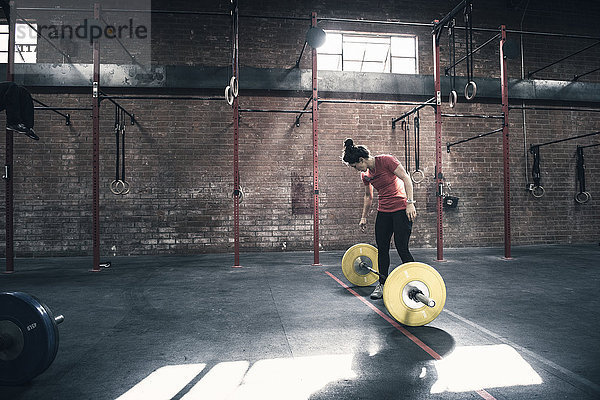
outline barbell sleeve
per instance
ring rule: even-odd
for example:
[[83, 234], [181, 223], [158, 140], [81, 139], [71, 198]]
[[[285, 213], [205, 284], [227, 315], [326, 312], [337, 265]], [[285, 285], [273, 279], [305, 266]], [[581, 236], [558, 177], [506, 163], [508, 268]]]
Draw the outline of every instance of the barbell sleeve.
[[426, 305], [431, 308], [435, 307], [435, 303], [436, 304], [434, 300], [424, 295], [422, 291], [417, 288], [413, 288], [409, 293], [409, 297], [413, 300], [418, 301]]
[[59, 315], [54, 318], [56, 324], [59, 324], [65, 321], [63, 320], [65, 319], [63, 315]]

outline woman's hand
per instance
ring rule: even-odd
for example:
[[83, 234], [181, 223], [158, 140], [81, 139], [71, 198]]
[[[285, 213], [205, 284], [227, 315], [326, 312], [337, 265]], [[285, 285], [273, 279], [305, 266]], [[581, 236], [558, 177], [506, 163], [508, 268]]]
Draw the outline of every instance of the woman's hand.
[[367, 219], [365, 218], [361, 218], [359, 224], [359, 226], [362, 232], [364, 233], [366, 230], [367, 223]]
[[415, 205], [413, 204], [407, 204], [406, 213], [408, 218], [411, 222], [415, 220], [417, 215]]

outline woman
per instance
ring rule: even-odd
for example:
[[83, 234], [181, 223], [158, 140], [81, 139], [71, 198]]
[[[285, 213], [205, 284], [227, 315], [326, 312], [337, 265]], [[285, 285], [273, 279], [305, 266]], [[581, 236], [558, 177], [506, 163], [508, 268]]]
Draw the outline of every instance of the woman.
[[[392, 234], [399, 255], [403, 263], [414, 261], [408, 246], [412, 228], [412, 224], [416, 217], [415, 202], [413, 198], [413, 188], [411, 178], [397, 159], [391, 155], [384, 155], [372, 156], [367, 148], [363, 146], [355, 146], [352, 139], [346, 139], [344, 143], [343, 160], [346, 164], [360, 171], [365, 190], [362, 213], [359, 225], [364, 233], [367, 222], [367, 214], [372, 204], [373, 194], [373, 186], [378, 192], [378, 211], [375, 223], [375, 235], [378, 252], [378, 268], [380, 273], [387, 277], [390, 263], [389, 251]], [[380, 277], [379, 282], [371, 295], [371, 299], [381, 299], [383, 294], [384, 277]]]

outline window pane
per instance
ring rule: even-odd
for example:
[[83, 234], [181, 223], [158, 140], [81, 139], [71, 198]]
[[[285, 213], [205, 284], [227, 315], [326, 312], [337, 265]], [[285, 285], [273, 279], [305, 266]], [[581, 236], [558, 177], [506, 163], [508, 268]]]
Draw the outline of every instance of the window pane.
[[318, 60], [318, 69], [323, 70], [327, 70], [342, 71], [342, 55], [319, 55]]
[[360, 72], [361, 70], [362, 62], [358, 61], [345, 61], [344, 64], [344, 71], [349, 71]]
[[350, 60], [354, 61], [358, 60], [362, 61], [364, 58], [366, 49], [364, 44], [360, 43], [344, 43], [344, 50], [343, 54], [345, 60]]
[[384, 63], [376, 62], [366, 62], [364, 63], [363, 63], [361, 72], [376, 72], [380, 73], [385, 72], [390, 72], [385, 70], [385, 65]]
[[411, 37], [391, 37], [392, 55], [395, 57], [415, 57], [416, 53], [415, 52], [415, 38]]
[[8, 52], [8, 44], [9, 38], [8, 34], [0, 34], [0, 51]]
[[392, 73], [407, 74], [416, 74], [415, 58], [398, 58], [394, 57], [392, 60]]
[[388, 44], [373, 44], [366, 47], [365, 60], [369, 61], [373, 61], [384, 62], [388, 58], [389, 46]]
[[318, 49], [318, 54], [342, 54], [342, 34], [328, 32], [326, 35], [326, 40], [325, 44]]

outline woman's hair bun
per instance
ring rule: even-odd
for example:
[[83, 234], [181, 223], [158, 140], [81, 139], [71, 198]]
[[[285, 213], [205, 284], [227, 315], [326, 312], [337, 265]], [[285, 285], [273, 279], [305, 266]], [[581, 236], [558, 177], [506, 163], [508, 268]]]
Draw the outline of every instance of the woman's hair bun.
[[351, 138], [347, 138], [344, 143], [345, 147], [353, 147], [354, 144], [352, 139]]

